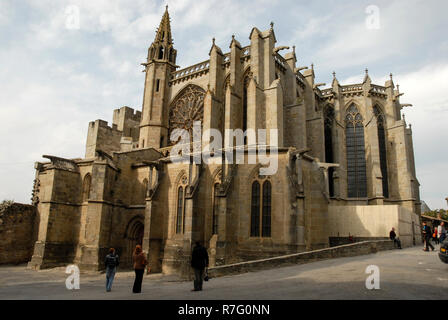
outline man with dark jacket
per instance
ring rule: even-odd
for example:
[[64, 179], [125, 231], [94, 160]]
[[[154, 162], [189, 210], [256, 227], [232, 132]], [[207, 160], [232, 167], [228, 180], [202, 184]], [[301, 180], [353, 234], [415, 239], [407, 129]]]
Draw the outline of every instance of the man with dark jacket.
[[115, 250], [114, 248], [110, 248], [109, 250], [109, 254], [107, 255], [105, 259], [106, 275], [106, 291], [110, 293], [116, 270], [119, 264], [119, 259], [118, 255], [115, 254]]
[[398, 239], [395, 232], [395, 228], [393, 226], [392, 229], [390, 232], [390, 238], [393, 242], [394, 240], [394, 246], [397, 245], [399, 249], [402, 249], [401, 244], [401, 242], [399, 238]]
[[204, 270], [209, 264], [209, 259], [207, 251], [200, 243], [201, 242], [197, 241], [195, 247], [193, 248], [191, 261], [191, 265], [195, 272], [194, 289], [193, 291], [198, 291], [202, 290]]
[[430, 248], [431, 246], [432, 251], [434, 251], [434, 248], [430, 242], [432, 237], [432, 235], [431, 228], [425, 223], [427, 222], [423, 222], [423, 227], [422, 231], [423, 235], [424, 238], [426, 243], [426, 247], [425, 247], [424, 251], [429, 251], [428, 245]]

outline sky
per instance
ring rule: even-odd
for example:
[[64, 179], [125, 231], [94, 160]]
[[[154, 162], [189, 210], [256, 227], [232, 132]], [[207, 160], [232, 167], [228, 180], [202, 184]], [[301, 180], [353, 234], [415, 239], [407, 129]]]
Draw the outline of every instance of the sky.
[[445, 16], [448, 11], [448, 1], [442, 0], [362, 1], [358, 0], [276, 1], [269, 0], [235, 1], [216, 0], [208, 1], [186, 0], [167, 1], [139, 0], [126, 1], [122, 0], [0, 0], [0, 152], [0, 200], [9, 199], [30, 204], [34, 175], [34, 161], [43, 161], [42, 155], [47, 154], [68, 158], [84, 157], [88, 123], [99, 118], [111, 123], [113, 109], [126, 106], [141, 110], [143, 95], [144, 74], [140, 63], [144, 62], [165, 8], [168, 3], [175, 48], [178, 50], [177, 64], [184, 67], [207, 59], [213, 36], [224, 52], [228, 52], [232, 34], [244, 46], [249, 44], [249, 35], [253, 26], [266, 31], [273, 21], [278, 45], [295, 46], [299, 66], [315, 66], [316, 81], [330, 84], [334, 70], [341, 84], [361, 83], [367, 67], [373, 83], [383, 85], [391, 72], [403, 95], [401, 103], [411, 103], [414, 107], [402, 109], [407, 122], [412, 125], [417, 176], [421, 186], [421, 197], [432, 209], [447, 208], [448, 184], [448, 132], [446, 125], [448, 118], [448, 21]]

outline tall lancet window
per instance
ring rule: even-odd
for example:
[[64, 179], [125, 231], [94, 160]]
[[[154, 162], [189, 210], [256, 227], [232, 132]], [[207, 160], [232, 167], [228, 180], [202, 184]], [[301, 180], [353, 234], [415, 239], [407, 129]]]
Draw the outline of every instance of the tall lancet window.
[[[248, 94], [247, 96], [249, 81], [249, 77], [245, 77], [244, 79], [243, 88], [243, 100], [242, 119], [242, 129], [244, 133], [246, 132], [247, 128], [247, 118], [248, 98]], [[246, 134], [244, 137], [244, 144], [247, 145], [248, 140]]]
[[360, 198], [367, 197], [367, 187], [366, 166], [365, 151], [364, 132], [363, 119], [356, 106], [353, 104], [348, 108], [345, 121], [346, 129], [346, 147], [347, 169], [347, 179], [348, 197], [353, 198]]
[[183, 192], [183, 188], [181, 185], [178, 190], [177, 208], [176, 227], [176, 233], [179, 234], [183, 232], [183, 207], [184, 201]]
[[254, 181], [252, 185], [252, 190], [251, 211], [251, 237], [259, 237], [260, 235], [260, 185], [258, 181]]
[[87, 173], [84, 178], [83, 182], [82, 197], [82, 201], [84, 202], [88, 201], [90, 197], [91, 181], [92, 180], [91, 177], [90, 173]]
[[218, 227], [219, 209], [219, 199], [218, 197], [219, 185], [220, 187], [219, 183], [215, 183], [213, 190], [213, 207], [212, 226], [212, 234], [218, 234]]
[[379, 147], [380, 165], [381, 169], [382, 177], [383, 197], [388, 198], [389, 197], [388, 178], [387, 161], [386, 144], [385, 125], [385, 121], [384, 116], [380, 109], [376, 105], [373, 110], [377, 120], [378, 136]]
[[262, 237], [271, 237], [271, 189], [271, 184], [268, 180], [263, 183], [263, 199], [262, 220]]
[[[334, 113], [334, 109], [331, 107], [327, 107], [325, 111], [324, 127], [325, 145], [325, 163], [334, 163], [333, 140], [333, 135]], [[330, 197], [334, 197], [334, 183], [333, 178], [334, 168], [330, 167], [328, 170], [329, 184], [329, 189]]]
[[272, 193], [272, 189], [271, 182], [264, 177], [258, 177], [258, 180], [255, 180], [252, 184], [251, 214], [251, 218], [250, 237], [271, 237], [271, 215]]

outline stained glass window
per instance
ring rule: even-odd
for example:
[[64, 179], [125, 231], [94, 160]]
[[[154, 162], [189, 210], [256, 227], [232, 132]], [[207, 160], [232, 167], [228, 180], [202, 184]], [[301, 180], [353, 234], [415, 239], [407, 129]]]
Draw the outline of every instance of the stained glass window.
[[218, 195], [218, 191], [219, 185], [218, 183], [214, 185], [214, 189], [213, 196], [214, 197], [213, 202], [213, 215], [212, 230], [212, 234], [218, 234], [218, 203], [219, 200]]
[[347, 111], [347, 114], [345, 122], [346, 126], [346, 146], [347, 168], [347, 177], [348, 197], [357, 198], [367, 197], [367, 188], [366, 165], [365, 153], [364, 132], [363, 120], [361, 115], [355, 105], [352, 104]]
[[263, 201], [262, 222], [262, 237], [270, 237], [271, 235], [271, 184], [268, 180], [263, 183]]
[[258, 181], [254, 181], [252, 185], [252, 191], [251, 212], [251, 237], [256, 237], [260, 236], [260, 185]]
[[266, 180], [262, 185], [262, 192], [260, 192], [261, 186], [260, 181], [254, 181], [252, 185], [251, 215], [251, 237], [271, 237], [271, 217], [272, 189], [270, 181]]
[[377, 119], [378, 133], [379, 148], [380, 162], [382, 177], [383, 196], [388, 199], [389, 195], [388, 182], [387, 157], [386, 148], [385, 123], [384, 116], [379, 108], [376, 105], [373, 110], [375, 115]]
[[181, 187], [179, 187], [178, 192], [177, 211], [176, 228], [176, 232], [177, 234], [182, 233], [183, 229], [182, 231], [183, 221], [182, 223], [183, 217], [183, 188]]
[[[333, 135], [334, 113], [334, 109], [328, 106], [325, 112], [324, 126], [325, 144], [325, 162], [330, 163], [334, 163], [333, 144]], [[334, 168], [330, 167], [328, 170], [329, 184], [329, 189], [330, 197], [334, 196], [334, 185], [333, 176]]]

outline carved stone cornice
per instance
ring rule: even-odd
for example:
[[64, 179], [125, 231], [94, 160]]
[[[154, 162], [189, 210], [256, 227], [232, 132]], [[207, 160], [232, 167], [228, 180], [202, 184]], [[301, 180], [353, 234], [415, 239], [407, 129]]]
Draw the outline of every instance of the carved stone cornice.
[[51, 166], [46, 168], [49, 169], [56, 169], [63, 170], [76, 173], [79, 173], [79, 169], [75, 161], [54, 156], [48, 155], [43, 155], [42, 157], [50, 160], [51, 162]]

